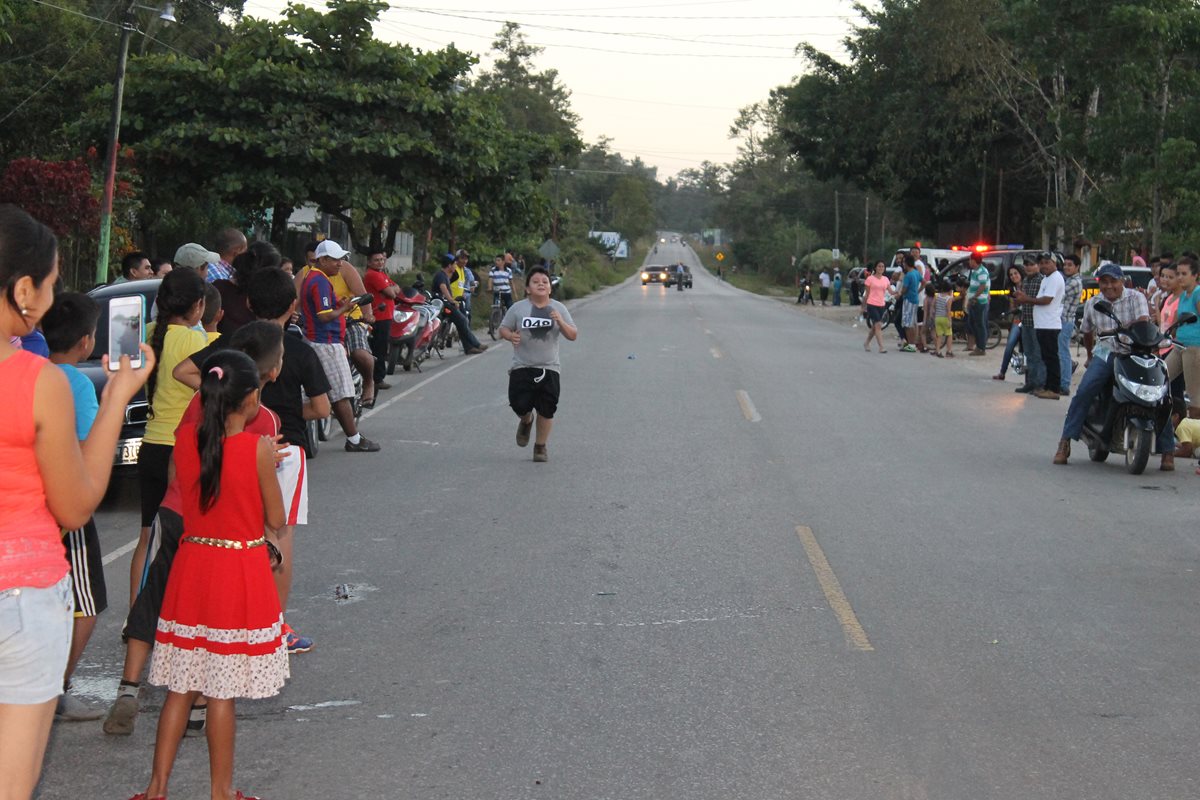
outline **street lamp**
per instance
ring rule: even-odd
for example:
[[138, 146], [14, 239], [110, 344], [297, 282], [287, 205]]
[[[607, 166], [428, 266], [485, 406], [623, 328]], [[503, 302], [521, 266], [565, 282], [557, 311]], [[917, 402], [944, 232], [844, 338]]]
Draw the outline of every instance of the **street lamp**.
[[[100, 208], [99, 248], [96, 269], [96, 280], [98, 284], [107, 282], [109, 253], [111, 238], [111, 221], [115, 183], [118, 141], [119, 137], [124, 83], [130, 39], [134, 31], [135, 9], [140, 8], [155, 11], [160, 9], [139, 5], [135, 0], [131, 0], [126, 7], [122, 20], [117, 67], [111, 111], [105, 169], [105, 176]], [[166, 2], [158, 17], [166, 23], [175, 23], [174, 2]]]

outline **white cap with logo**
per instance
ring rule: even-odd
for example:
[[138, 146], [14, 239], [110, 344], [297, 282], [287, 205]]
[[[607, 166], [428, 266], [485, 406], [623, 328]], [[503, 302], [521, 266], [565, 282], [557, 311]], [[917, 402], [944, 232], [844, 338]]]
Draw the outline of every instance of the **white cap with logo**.
[[349, 251], [345, 250], [336, 242], [327, 239], [319, 243], [315, 251], [315, 258], [319, 258], [326, 256], [336, 259], [342, 259], [349, 255]]

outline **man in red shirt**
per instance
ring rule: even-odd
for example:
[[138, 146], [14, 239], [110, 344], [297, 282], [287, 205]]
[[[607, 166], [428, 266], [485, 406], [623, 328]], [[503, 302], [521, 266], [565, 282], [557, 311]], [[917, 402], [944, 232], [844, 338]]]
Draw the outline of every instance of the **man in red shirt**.
[[372, 330], [371, 347], [375, 361], [374, 374], [374, 383], [377, 390], [383, 390], [391, 388], [385, 380], [387, 358], [394, 312], [394, 301], [399, 293], [399, 286], [393, 282], [385, 270], [387, 254], [383, 249], [372, 249], [368, 255], [368, 263], [366, 272], [363, 278], [364, 288], [373, 295], [372, 307], [375, 319]]

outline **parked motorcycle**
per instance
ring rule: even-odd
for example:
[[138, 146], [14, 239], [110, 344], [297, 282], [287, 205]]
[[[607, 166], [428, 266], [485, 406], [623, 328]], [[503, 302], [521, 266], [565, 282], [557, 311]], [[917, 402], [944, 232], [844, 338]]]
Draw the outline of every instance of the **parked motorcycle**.
[[396, 365], [400, 364], [404, 371], [411, 371], [414, 364], [414, 349], [418, 338], [428, 324], [429, 319], [432, 315], [427, 307], [428, 299], [415, 284], [411, 288], [403, 290], [396, 299], [388, 355], [388, 374], [394, 374]]
[[[1119, 325], [1112, 333], [1101, 337], [1099, 346], [1093, 350], [1093, 358], [1112, 359], [1113, 377], [1110, 386], [1100, 393], [1089, 409], [1081, 432], [1092, 462], [1104, 462], [1112, 451], [1124, 454], [1127, 471], [1136, 475], [1143, 472], [1154, 447], [1157, 432], [1171, 424], [1170, 382], [1166, 365], [1157, 351], [1170, 341], [1178, 325], [1194, 323], [1198, 318], [1185, 312], [1166, 334], [1151, 321], [1142, 321], [1126, 326]], [[1104, 339], [1114, 339], [1129, 348], [1130, 354], [1116, 354], [1103, 346]], [[1093, 309], [1117, 321], [1111, 304], [1105, 300], [1097, 300]]]

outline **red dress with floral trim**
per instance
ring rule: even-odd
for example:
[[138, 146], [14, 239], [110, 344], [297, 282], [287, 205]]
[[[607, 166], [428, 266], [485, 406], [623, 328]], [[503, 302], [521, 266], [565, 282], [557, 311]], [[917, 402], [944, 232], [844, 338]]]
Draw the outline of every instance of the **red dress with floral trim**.
[[[282, 616], [266, 546], [238, 550], [186, 541], [180, 543], [170, 574], [159, 619], [149, 682], [182, 693], [198, 691], [211, 698], [262, 698], [278, 694], [289, 674], [288, 655], [282, 631]], [[203, 512], [200, 505], [200, 465], [196, 425], [181, 425], [177, 431], [174, 458], [183, 507], [184, 535], [247, 542], [263, 537], [264, 515], [257, 473], [258, 434], [244, 432], [224, 439], [220, 492], [213, 506]]]

